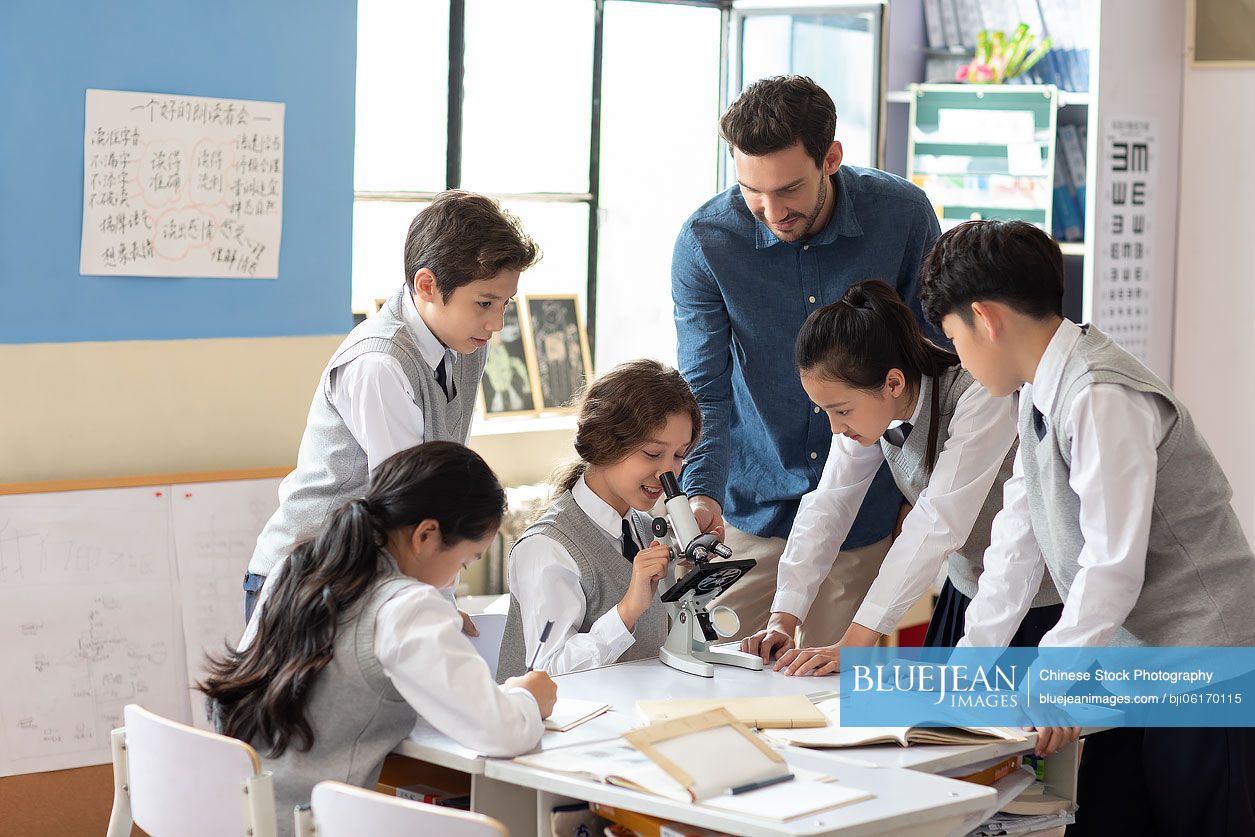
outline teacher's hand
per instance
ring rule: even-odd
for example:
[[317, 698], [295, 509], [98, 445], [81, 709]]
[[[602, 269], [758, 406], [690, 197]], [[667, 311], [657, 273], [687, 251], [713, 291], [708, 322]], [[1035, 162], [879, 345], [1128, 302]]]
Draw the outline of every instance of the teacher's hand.
[[796, 632], [800, 622], [795, 615], [784, 612], [773, 612], [765, 629], [745, 638], [741, 644], [741, 651], [759, 656], [765, 663], [769, 662], [773, 655], [778, 656], [794, 649]]
[[702, 533], [711, 533], [722, 542], [725, 536], [725, 528], [720, 503], [709, 497], [701, 495], [690, 497], [690, 504], [697, 524]]

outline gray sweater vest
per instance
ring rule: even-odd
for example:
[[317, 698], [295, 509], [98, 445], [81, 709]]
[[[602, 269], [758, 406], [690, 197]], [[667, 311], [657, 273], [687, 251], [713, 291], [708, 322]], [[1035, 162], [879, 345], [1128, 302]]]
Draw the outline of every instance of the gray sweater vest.
[[380, 351], [397, 359], [414, 393], [414, 402], [423, 414], [423, 441], [444, 440], [465, 443], [486, 358], [486, 347], [468, 355], [457, 355], [450, 376], [456, 387], [454, 399], [448, 401], [402, 317], [403, 295], [409, 291], [403, 286], [377, 314], [353, 329], [327, 364], [312, 402], [298, 454], [296, 469], [284, 479], [279, 488], [280, 506], [260, 534], [248, 571], [264, 576], [303, 539], [317, 532], [329, 514], [346, 502], [364, 495], [368, 482], [367, 456], [334, 406], [333, 397], [340, 368], [363, 354]]
[[1225, 475], [1185, 409], [1166, 386], [1132, 356], [1092, 326], [1087, 327], [1064, 365], [1059, 391], [1044, 438], [1039, 442], [1034, 428], [1032, 399], [1019, 399], [1019, 427], [1025, 484], [1034, 533], [1052, 574], [1065, 598], [1079, 569], [1078, 558], [1085, 541], [1079, 524], [1081, 500], [1070, 488], [1071, 440], [1058, 433], [1078, 394], [1093, 384], [1112, 383], [1155, 396], [1171, 407], [1174, 417], [1157, 452], [1157, 472], [1143, 586], [1135, 605], [1110, 642], [1118, 646], [1247, 646], [1255, 643], [1255, 558], [1230, 504], [1232, 491]]
[[[901, 450], [882, 437], [880, 444], [895, 482], [909, 503], [914, 505], [928, 484], [931, 475], [926, 466], [927, 442], [931, 425], [935, 420], [938, 426], [937, 449], [939, 454], [949, 436], [949, 428], [958, 400], [975, 382], [970, 374], [957, 365], [935, 378], [921, 377], [919, 416]], [[1011, 475], [1016, 448], [1013, 442], [1004, 460], [966, 541], [949, 556], [948, 577], [958, 592], [971, 599], [975, 596], [979, 578], [983, 570], [983, 554], [990, 544], [992, 523], [1003, 504], [1003, 485]], [[1048, 574], [1043, 579], [1031, 603], [1035, 607], [1058, 604], [1062, 600]], [[938, 387], [938, 416], [933, 416], [932, 395], [934, 385]]]
[[264, 741], [252, 741], [261, 757], [263, 770], [273, 772], [279, 837], [293, 835], [293, 807], [308, 803], [315, 783], [325, 780], [335, 780], [366, 788], [374, 788], [384, 759], [413, 729], [418, 715], [389, 681], [374, 651], [376, 617], [380, 608], [403, 590], [419, 582], [402, 574], [391, 557], [381, 552], [382, 574], [373, 590], [365, 595], [353, 612], [340, 621], [335, 638], [333, 659], [311, 683], [306, 705], [315, 737], [311, 749], [303, 752], [291, 745], [279, 758], [267, 758], [268, 744]]
[[[632, 565], [608, 536], [576, 503], [569, 490], [561, 494], [542, 517], [524, 531], [518, 542], [540, 533], [553, 539], [569, 553], [579, 568], [581, 585], [586, 601], [584, 618], [577, 632], [588, 633], [595, 622], [622, 599], [628, 588], [631, 577]], [[637, 621], [633, 632], [634, 642], [620, 658], [620, 662], [656, 657], [667, 636], [667, 618], [665, 606], [657, 597]], [[512, 594], [498, 665], [497, 681], [525, 673], [527, 662], [520, 605]], [[630, 514], [640, 543], [651, 543], [650, 517], [632, 510]]]

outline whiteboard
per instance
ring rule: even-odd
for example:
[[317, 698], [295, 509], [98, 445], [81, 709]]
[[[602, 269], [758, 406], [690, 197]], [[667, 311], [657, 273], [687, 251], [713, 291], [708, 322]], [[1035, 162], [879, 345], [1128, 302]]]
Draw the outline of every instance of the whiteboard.
[[122, 725], [122, 708], [136, 702], [159, 714], [185, 723], [203, 718], [203, 697], [189, 690], [189, 682], [199, 676], [204, 647], [229, 639], [243, 624], [241, 579], [258, 532], [277, 503], [277, 480], [245, 480], [234, 482], [0, 496], [0, 668], [6, 680], [0, 691], [0, 776], [109, 763], [109, 731]]
[[181, 277], [277, 278], [282, 221], [284, 137], [284, 104], [278, 103], [134, 92], [87, 89], [85, 110], [83, 208], [80, 266], [81, 275]]
[[[242, 582], [259, 533], [278, 506], [278, 479], [174, 485], [171, 492], [172, 522], [181, 599], [186, 652], [186, 673], [189, 685], [201, 681], [205, 674], [205, 653], [221, 655], [226, 644], [235, 647], [245, 627]], [[192, 723], [203, 729], [210, 729], [200, 696], [193, 694]]]

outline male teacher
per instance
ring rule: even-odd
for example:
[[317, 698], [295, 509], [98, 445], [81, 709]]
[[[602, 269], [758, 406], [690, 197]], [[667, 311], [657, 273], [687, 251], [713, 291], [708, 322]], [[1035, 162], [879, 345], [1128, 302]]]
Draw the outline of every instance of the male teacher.
[[923, 191], [899, 177], [879, 170], [842, 165], [842, 144], [835, 140], [836, 109], [829, 95], [808, 77], [786, 76], [755, 81], [723, 115], [719, 127], [735, 162], [737, 184], [703, 204], [682, 226], [673, 254], [672, 283], [680, 370], [695, 391], [704, 419], [702, 438], [688, 460], [683, 482], [703, 531], [722, 532], [735, 557], [757, 559], [757, 567], [719, 600], [740, 615], [742, 636], [767, 625], [755, 647], [784, 651], [804, 619], [803, 645], [832, 644], [841, 637], [875, 577], [888, 550], [903, 501], [885, 465], [877, 475], [845, 544], [830, 546], [841, 551], [807, 614], [772, 608], [778, 566], [802, 496], [816, 487], [833, 439], [827, 416], [806, 397], [793, 364], [793, 343], [806, 317], [859, 281], [877, 278], [893, 285], [921, 320], [916, 280], [921, 259], [939, 233], [937, 217]]

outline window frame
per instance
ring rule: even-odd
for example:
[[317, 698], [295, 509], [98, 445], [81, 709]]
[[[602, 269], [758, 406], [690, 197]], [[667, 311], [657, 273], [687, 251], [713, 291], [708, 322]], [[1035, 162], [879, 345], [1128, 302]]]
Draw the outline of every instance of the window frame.
[[[585, 321], [592, 362], [596, 360], [597, 292], [600, 192], [600, 142], [605, 0], [588, 0], [594, 7], [588, 192], [485, 192], [496, 200], [541, 203], [580, 203], [588, 206], [588, 232], [587, 274], [584, 289]], [[445, 190], [461, 188], [465, 57], [466, 0], [449, 0], [449, 27]], [[614, 0], [614, 2], [637, 2], [664, 5], [686, 5], [721, 9], [720, 73], [727, 72], [727, 27], [732, 0]], [[417, 203], [433, 201], [439, 192], [396, 190], [360, 190], [354, 189], [354, 203], [380, 201]]]

